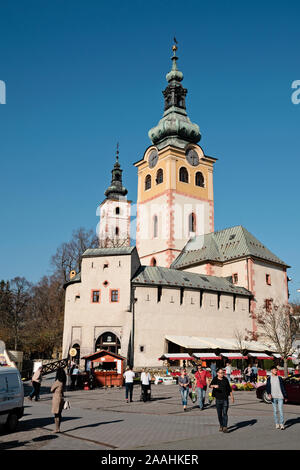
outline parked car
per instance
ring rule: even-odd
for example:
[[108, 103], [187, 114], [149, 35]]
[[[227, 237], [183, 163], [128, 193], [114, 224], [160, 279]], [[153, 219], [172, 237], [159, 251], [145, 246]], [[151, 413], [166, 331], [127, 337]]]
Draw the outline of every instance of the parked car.
[[0, 424], [4, 425], [9, 432], [13, 432], [17, 429], [18, 420], [23, 416], [24, 410], [24, 389], [20, 373], [16, 367], [5, 366], [7, 367], [0, 367]]
[[[295, 403], [300, 403], [300, 376], [298, 375], [293, 375], [287, 378], [283, 378], [284, 385], [287, 393], [287, 398], [288, 402]], [[256, 391], [256, 396], [260, 399], [269, 404], [271, 401], [268, 397], [268, 395], [266, 391], [266, 384], [259, 386]]]

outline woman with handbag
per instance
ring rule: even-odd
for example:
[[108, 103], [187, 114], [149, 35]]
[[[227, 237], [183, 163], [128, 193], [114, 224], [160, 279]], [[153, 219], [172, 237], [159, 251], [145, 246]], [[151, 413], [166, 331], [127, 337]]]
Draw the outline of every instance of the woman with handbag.
[[51, 392], [53, 393], [52, 402], [52, 413], [54, 414], [55, 428], [53, 432], [58, 433], [60, 432], [61, 416], [62, 410], [64, 406], [64, 390], [66, 383], [66, 376], [65, 372], [63, 368], [58, 368], [56, 375], [56, 379], [51, 388]]

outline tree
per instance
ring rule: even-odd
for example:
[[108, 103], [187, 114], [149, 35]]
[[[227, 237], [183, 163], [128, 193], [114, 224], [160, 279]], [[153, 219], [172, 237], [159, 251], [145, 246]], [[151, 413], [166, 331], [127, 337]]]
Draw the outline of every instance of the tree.
[[36, 284], [32, 288], [32, 294], [30, 304], [27, 311], [26, 322], [26, 331], [24, 335], [24, 351], [42, 357], [51, 357], [54, 350], [61, 348], [63, 330], [64, 308], [64, 291], [61, 282], [54, 276], [49, 277], [45, 276]]
[[0, 338], [8, 345], [12, 347], [12, 344], [8, 344], [12, 341], [11, 340], [10, 321], [9, 323], [10, 316], [11, 306], [11, 293], [9, 283], [10, 282], [2, 280], [0, 283]]
[[1, 326], [1, 332], [3, 340], [7, 342], [8, 346], [17, 350], [22, 344], [22, 336], [25, 324], [25, 318], [27, 310], [31, 297], [31, 289], [32, 285], [23, 277], [16, 277], [9, 282], [1, 281], [0, 296], [0, 305], [1, 318], [3, 322]]
[[98, 239], [93, 230], [87, 230], [81, 227], [80, 228], [72, 232], [72, 239], [68, 242], [62, 243], [58, 248], [55, 254], [51, 259], [51, 264], [55, 269], [54, 275], [60, 280], [62, 284], [68, 281], [70, 273], [73, 270], [79, 272], [81, 268], [81, 258], [83, 253], [89, 248], [98, 248]]
[[256, 321], [258, 328], [256, 332], [250, 331], [248, 330], [249, 337], [244, 339], [258, 340], [265, 345], [267, 350], [274, 349], [280, 354], [284, 362], [284, 372], [286, 377], [288, 374], [288, 369], [287, 365], [288, 357], [294, 353], [296, 349], [294, 341], [297, 333], [299, 330], [299, 317], [297, 318], [293, 313], [291, 305], [287, 304], [274, 304], [272, 301], [268, 303], [256, 313], [252, 313], [252, 316]]
[[130, 246], [130, 237], [127, 236], [123, 238], [122, 237], [118, 238], [120, 237], [111, 238], [113, 237], [107, 237], [103, 239], [100, 239], [99, 244], [99, 248], [112, 248], [125, 247]]

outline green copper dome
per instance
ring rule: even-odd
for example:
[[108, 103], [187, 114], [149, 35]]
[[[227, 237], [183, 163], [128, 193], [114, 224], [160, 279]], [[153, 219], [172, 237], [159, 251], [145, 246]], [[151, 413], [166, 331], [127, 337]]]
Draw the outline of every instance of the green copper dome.
[[154, 145], [157, 145], [158, 148], [162, 148], [167, 145], [174, 145], [182, 148], [186, 147], [187, 143], [196, 143], [200, 141], [201, 137], [199, 126], [191, 122], [186, 111], [185, 98], [188, 90], [182, 87], [181, 81], [183, 80], [183, 74], [177, 69], [176, 44], [173, 46], [172, 69], [166, 76], [168, 83], [167, 87], [163, 92], [165, 105], [163, 118], [159, 121], [158, 125], [152, 128], [148, 133], [149, 137]]

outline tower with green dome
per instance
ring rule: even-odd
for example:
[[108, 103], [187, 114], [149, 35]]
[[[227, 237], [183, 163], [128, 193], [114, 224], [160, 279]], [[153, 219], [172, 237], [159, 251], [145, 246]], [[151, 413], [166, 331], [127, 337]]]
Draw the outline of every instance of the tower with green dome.
[[117, 147], [115, 161], [112, 171], [111, 183], [104, 193], [106, 198], [100, 205], [99, 244], [101, 248], [130, 246], [130, 227], [131, 201], [127, 201], [127, 189], [123, 186], [122, 177], [122, 171], [119, 161], [119, 146], [117, 143]]
[[163, 92], [164, 102], [164, 113], [157, 125], [149, 130], [148, 135], [152, 144], [147, 148], [142, 159], [135, 163], [138, 171], [137, 220], [136, 245], [141, 259], [144, 264], [156, 265], [169, 267], [191, 237], [214, 231], [213, 169], [216, 158], [207, 156], [198, 144], [201, 138], [199, 126], [191, 121], [187, 113], [186, 104], [187, 89], [182, 86], [183, 74], [177, 67], [177, 46], [175, 43], [172, 48], [173, 53], [171, 59], [172, 63], [171, 70], [166, 74], [167, 86]]

